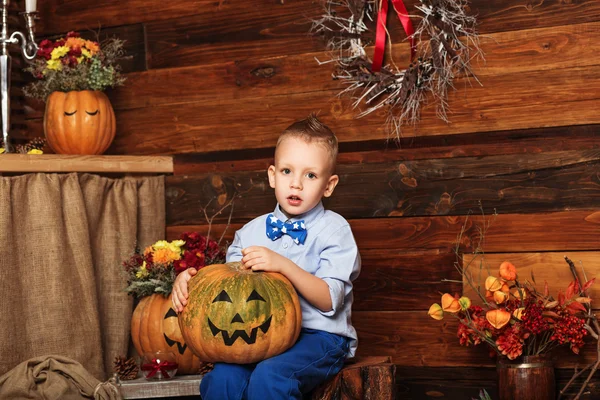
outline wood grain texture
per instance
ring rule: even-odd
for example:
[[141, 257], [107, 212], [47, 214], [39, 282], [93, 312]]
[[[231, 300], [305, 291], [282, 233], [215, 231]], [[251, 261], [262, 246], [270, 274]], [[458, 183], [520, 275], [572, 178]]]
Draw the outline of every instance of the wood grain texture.
[[[94, 29], [100, 26], [115, 26], [177, 18], [182, 16], [197, 15], [220, 12], [224, 14], [233, 13], [244, 7], [243, 3], [231, 1], [205, 0], [182, 0], [174, 2], [131, 0], [124, 2], [117, 0], [102, 0], [97, 2], [83, 3], [73, 0], [50, 0], [39, 3], [38, 8], [42, 17], [38, 24], [39, 32], [54, 33], [63, 31], [66, 25], [71, 29]], [[558, 0], [546, 1], [534, 4], [523, 0], [472, 0], [471, 5], [472, 13], [479, 16], [480, 30], [487, 33], [491, 32], [512, 30], [516, 25], [525, 28], [539, 26], [549, 26], [562, 25], [566, 20], [575, 23], [597, 21], [600, 14], [600, 6], [595, 0], [580, 0], [576, 2], [565, 2]], [[288, 6], [288, 2], [282, 5], [278, 1], [272, 2], [258, 2], [264, 14], [269, 12], [268, 4], [273, 8]], [[391, 19], [392, 35], [400, 40], [404, 37], [403, 30]], [[405, 4], [409, 10], [413, 9], [418, 0], [406, 0]], [[297, 16], [299, 20], [303, 17], [308, 18], [314, 15], [307, 12], [302, 12]], [[307, 10], [311, 8], [313, 2], [306, 0], [301, 0]]]
[[378, 310], [389, 311], [428, 309], [431, 304], [439, 301], [439, 293], [460, 293], [462, 289], [460, 284], [449, 282], [442, 282], [443, 279], [461, 280], [461, 276], [454, 267], [455, 255], [450, 252], [433, 251], [425, 252], [410, 252], [399, 250], [378, 250], [360, 249], [362, 266], [360, 276], [354, 283], [353, 291], [354, 295], [353, 310], [358, 311]]
[[[396, 162], [341, 165], [337, 169], [340, 181], [333, 196], [325, 201], [326, 206], [347, 218], [463, 214], [478, 208], [481, 202], [486, 213], [528, 212], [555, 211], [570, 209], [590, 209], [597, 206], [600, 193], [600, 180], [597, 173], [600, 168], [600, 150], [592, 150], [551, 152], [479, 157], [467, 157]], [[261, 214], [270, 212], [274, 206], [274, 194], [268, 183], [265, 170], [227, 174], [208, 174], [188, 176], [174, 176], [167, 178], [167, 219], [169, 224], [197, 224], [197, 207], [209, 204], [212, 198], [219, 199], [210, 206], [214, 212], [234, 196], [240, 196], [232, 216], [234, 221], [247, 220]], [[215, 222], [223, 223], [229, 215], [221, 215]]]
[[[460, 346], [456, 334], [458, 321], [453, 318], [447, 318], [441, 321], [437, 321], [428, 316], [426, 311], [399, 311], [391, 312], [379, 311], [360, 311], [352, 313], [352, 320], [359, 337], [358, 355], [381, 356], [390, 356], [395, 364], [399, 366], [413, 367], [422, 366], [433, 367], [456, 366], [484, 366], [491, 367], [495, 366], [495, 361], [489, 357], [488, 348], [483, 345], [472, 347]], [[571, 368], [578, 364], [583, 365], [596, 360], [595, 344], [589, 340], [579, 355], [574, 355], [567, 347], [553, 353], [556, 357], [556, 366], [560, 368]]]
[[[497, 373], [495, 368], [491, 367], [484, 368], [462, 367], [406, 367], [398, 366], [396, 378], [398, 397], [404, 400], [418, 400], [438, 398], [453, 400], [478, 399], [480, 390], [485, 389], [492, 399], [498, 399], [497, 388]], [[572, 369], [556, 368], [555, 370], [557, 389], [562, 389], [574, 373]], [[591, 399], [600, 398], [599, 378], [595, 375], [589, 388], [589, 393], [585, 396]], [[578, 391], [569, 390], [566, 398], [572, 398]], [[575, 386], [578, 390], [581, 386]], [[579, 384], [583, 383], [580, 379]]]
[[[530, 281], [538, 291], [543, 293], [547, 283], [549, 292], [554, 298], [558, 298], [559, 291], [565, 292], [568, 286], [574, 279], [569, 267], [564, 257], [569, 257], [577, 267], [578, 276], [582, 284], [588, 280], [600, 275], [600, 252], [564, 252], [526, 253], [504, 253], [500, 254], [486, 253], [484, 258], [479, 257], [475, 258], [472, 254], [464, 254], [464, 265], [468, 274], [463, 278], [463, 295], [471, 298], [474, 304], [482, 304], [475, 291], [475, 287], [484, 288], [485, 277], [489, 276], [488, 271], [494, 276], [498, 276], [498, 268], [503, 261], [511, 261], [517, 268], [519, 282]], [[592, 299], [600, 299], [600, 285], [592, 285], [588, 293]], [[600, 308], [600, 303], [592, 302], [592, 306], [595, 310]], [[484, 295], [485, 289], [479, 289]], [[600, 248], [600, 240], [597, 247]], [[469, 284], [469, 279], [473, 285]]]
[[[347, 109], [333, 90], [320, 92], [237, 101], [226, 101], [198, 106], [194, 104], [171, 105], [148, 108], [144, 114], [150, 113], [154, 118], [140, 118], [139, 110], [124, 110], [117, 114], [117, 135], [109, 153], [149, 154], [203, 152], [272, 147], [280, 133], [294, 121], [316, 110], [321, 110], [321, 117], [337, 134], [340, 142], [355, 142], [387, 139], [390, 135], [384, 124], [385, 116], [379, 114], [355, 120], [353, 111]], [[424, 107], [421, 122], [416, 128], [406, 127], [402, 133], [404, 137], [456, 134], [475, 132], [600, 123], [600, 117], [596, 111], [600, 96], [600, 66], [491, 76], [484, 81], [485, 87], [464, 88], [457, 84], [461, 90], [451, 93], [449, 101], [452, 105], [451, 124], [447, 124], [437, 118], [433, 109]], [[28, 125], [29, 129], [38, 130], [33, 123]]]
[[2, 154], [0, 161], [0, 172], [59, 172], [63, 173], [72, 172], [117, 173], [170, 174], [173, 170], [172, 158], [168, 156], [105, 156], [101, 155], [95, 156], [62, 155], [48, 154], [32, 155], [22, 154]]
[[[291, 55], [284, 53], [276, 56], [238, 60], [224, 59], [212, 65], [200, 65], [205, 57], [196, 57], [194, 65], [184, 68], [153, 69], [145, 72], [129, 74], [127, 85], [124, 89], [116, 91], [111, 98], [116, 109], [125, 109], [190, 102], [199, 103], [212, 103], [216, 97], [220, 100], [239, 100], [338, 89], [344, 88], [341, 83], [331, 78], [332, 67], [329, 63], [320, 67], [315, 59], [328, 60], [328, 52], [321, 51]], [[600, 43], [592, 38], [600, 28], [600, 22], [584, 24], [496, 33], [482, 39], [481, 45], [486, 60], [474, 61], [475, 73], [485, 82], [485, 76], [600, 64]], [[398, 65], [407, 65], [409, 53], [407, 42], [393, 45], [393, 58]]]
[[[597, 134], [600, 130], [598, 125], [573, 126], [532, 129], [427, 137], [403, 138], [397, 143], [386, 143], [379, 141], [341, 144], [337, 160], [338, 164], [351, 164], [430, 159], [439, 159], [459, 157], [479, 157], [492, 155], [531, 154], [560, 150], [587, 150], [600, 148], [600, 142]], [[244, 171], [266, 170], [273, 161], [274, 147], [257, 150], [208, 153], [196, 153], [178, 154], [174, 156], [174, 175], [198, 175], [208, 173], [238, 173]]]
[[[525, 214], [500, 214], [495, 217], [478, 215], [464, 216], [451, 216], [384, 218], [349, 220], [354, 235], [360, 250], [383, 250], [412, 251], [437, 250], [446, 252], [458, 245], [464, 251], [472, 248], [480, 240], [479, 229], [486, 224], [490, 225], [485, 237], [485, 252], [496, 253], [575, 251], [598, 251], [600, 246], [598, 235], [600, 231], [600, 211], [595, 209], [588, 211], [569, 211], [549, 213]], [[179, 237], [181, 233], [188, 231], [206, 232], [208, 226], [204, 223], [200, 225], [189, 225], [175, 226], [168, 224], [166, 236], [171, 240]], [[218, 238], [227, 225], [215, 224], [211, 228], [211, 237]], [[232, 240], [235, 231], [243, 225], [239, 223], [230, 225], [224, 240]], [[458, 243], [457, 238], [464, 225], [465, 233]]]
[[391, 361], [389, 357], [365, 357], [357, 359], [357, 362], [349, 363], [332, 379], [318, 386], [311, 394], [310, 398], [313, 400], [348, 400], [352, 399], [395, 400], [395, 386], [396, 367]]
[[[272, 1], [259, 0], [246, 4], [238, 2], [237, 7], [230, 7], [226, 13], [222, 10], [209, 8], [204, 13], [148, 23], [148, 42], [151, 67], [158, 68], [210, 64], [292, 54], [301, 54], [325, 49], [325, 40], [309, 37], [310, 19], [319, 17], [322, 12], [319, 2], [305, 0], [274, 6]], [[553, 5], [544, 2], [534, 7], [529, 3], [519, 0], [508, 2], [476, 0], [472, 2], [472, 13], [478, 16], [478, 30], [483, 34], [513, 30], [516, 22], [521, 29], [532, 29], [559, 25], [598, 21], [598, 17], [584, 12], [598, 12], [598, 7], [591, 1], [584, 2], [577, 7], [567, 7], [555, 1]], [[400, 43], [407, 37], [396, 17], [390, 17], [388, 26], [394, 43]], [[370, 30], [365, 39], [365, 43], [374, 43], [375, 22], [369, 24]], [[559, 11], [563, 13], [564, 19], [548, 20], [547, 15]], [[416, 14], [420, 13], [413, 6], [419, 2], [407, 1], [407, 9]]]

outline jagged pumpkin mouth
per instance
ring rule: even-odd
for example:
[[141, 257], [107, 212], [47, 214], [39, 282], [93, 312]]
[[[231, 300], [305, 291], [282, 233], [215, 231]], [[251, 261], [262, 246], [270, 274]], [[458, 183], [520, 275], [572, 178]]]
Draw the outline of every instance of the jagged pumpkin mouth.
[[241, 338], [245, 343], [250, 344], [255, 344], [259, 328], [264, 334], [269, 330], [272, 318], [270, 315], [267, 320], [259, 326], [252, 328], [249, 335], [245, 330], [235, 330], [230, 336], [229, 331], [218, 328], [208, 317], [208, 323], [212, 333], [216, 337], [220, 333], [221, 333], [225, 346], [232, 346], [238, 338]]

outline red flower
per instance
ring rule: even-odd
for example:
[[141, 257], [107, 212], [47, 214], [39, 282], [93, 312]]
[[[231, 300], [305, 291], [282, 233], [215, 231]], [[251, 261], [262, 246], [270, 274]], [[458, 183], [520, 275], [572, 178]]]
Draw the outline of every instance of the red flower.
[[68, 32], [66, 36], [68, 38], [72, 38], [70, 37], [76, 38], [80, 37], [80, 34], [79, 33], [74, 31], [69, 31], [71, 32]]

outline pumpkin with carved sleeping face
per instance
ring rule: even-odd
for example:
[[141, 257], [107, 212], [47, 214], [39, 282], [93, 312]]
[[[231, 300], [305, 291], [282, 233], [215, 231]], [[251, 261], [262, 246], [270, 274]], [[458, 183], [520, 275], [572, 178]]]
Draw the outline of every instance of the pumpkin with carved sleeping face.
[[257, 362], [281, 353], [293, 345], [299, 336], [301, 325], [301, 310], [298, 295], [289, 280], [279, 273], [267, 272], [255, 272], [241, 268], [241, 262], [212, 265], [201, 269], [188, 283], [188, 303], [179, 317], [179, 323], [184, 340], [195, 354], [203, 361], [244, 364]]
[[44, 118], [44, 130], [47, 141], [52, 150], [58, 154], [91, 155], [101, 154], [108, 149], [115, 136], [116, 130], [116, 122], [113, 108], [106, 94], [100, 91], [83, 90], [85, 91], [53, 92], [48, 96]]

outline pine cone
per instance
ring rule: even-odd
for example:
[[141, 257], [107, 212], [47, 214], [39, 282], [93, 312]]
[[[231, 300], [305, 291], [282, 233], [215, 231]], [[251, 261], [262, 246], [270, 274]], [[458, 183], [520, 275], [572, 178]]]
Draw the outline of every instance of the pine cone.
[[129, 380], [136, 379], [138, 375], [139, 368], [134, 358], [125, 359], [125, 357], [117, 356], [114, 361], [113, 371], [118, 375], [119, 379], [124, 380]]
[[214, 368], [214, 364], [212, 363], [206, 362], [201, 365], [198, 373], [203, 375], [209, 372]]

